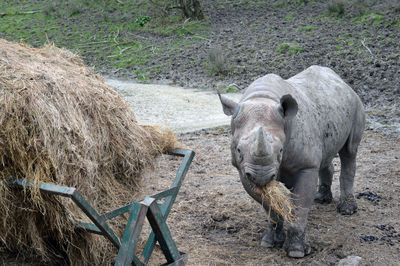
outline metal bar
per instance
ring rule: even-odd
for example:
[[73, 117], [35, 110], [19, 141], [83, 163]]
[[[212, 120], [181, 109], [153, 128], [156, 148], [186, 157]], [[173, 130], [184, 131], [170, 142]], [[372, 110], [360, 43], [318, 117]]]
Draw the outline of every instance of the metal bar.
[[157, 194], [151, 196], [149, 196], [158, 200], [166, 197], [174, 195], [178, 192], [178, 188], [177, 187], [173, 187]]
[[142, 253], [143, 258], [146, 265], [148, 263], [152, 253], [154, 250], [156, 244], [156, 240], [154, 232], [152, 231], [149, 235], [149, 236], [146, 243], [145, 247]]
[[86, 223], [82, 222], [77, 224], [77, 228], [81, 229], [82, 230], [96, 234], [103, 235], [103, 233], [95, 224], [91, 223]]
[[[101, 232], [103, 232], [103, 235], [111, 241], [118, 249], [120, 245], [120, 240], [115, 234], [113, 230], [107, 224], [105, 219], [98, 214], [93, 208], [82, 196], [75, 188], [45, 183], [37, 185], [41, 191], [51, 194], [58, 195], [71, 198], [77, 205], [88, 217]], [[30, 187], [35, 187], [36, 185], [34, 183], [22, 180], [10, 180], [9, 183], [11, 184]], [[97, 231], [94, 227], [90, 227], [96, 231]]]
[[134, 201], [124, 206], [109, 212], [105, 213], [102, 215], [101, 215], [104, 219], [109, 220], [119, 216], [128, 212], [129, 212], [132, 205], [132, 204], [137, 201]]
[[169, 262], [159, 265], [162, 266], [184, 266], [187, 261], [188, 257], [187, 259], [187, 254], [182, 252], [180, 252], [180, 259], [178, 259], [178, 260], [171, 263], [167, 263]]
[[8, 182], [12, 185], [18, 185], [24, 187], [39, 187], [40, 190], [49, 194], [59, 195], [67, 197], [71, 197], [75, 191], [76, 189], [72, 187], [69, 187], [51, 184], [47, 183], [43, 183], [36, 185], [33, 183], [28, 181], [22, 180], [9, 180]]
[[[193, 151], [181, 149], [179, 149], [175, 150], [181, 152], [181, 154], [184, 154], [184, 157], [176, 175], [174, 182], [171, 187], [178, 187], [178, 191], [179, 190], [183, 181], [185, 176], [186, 176], [188, 170], [195, 154]], [[173, 201], [174, 201], [177, 194], [176, 193]]]
[[160, 243], [160, 246], [168, 262], [171, 263], [180, 259], [180, 254], [178, 250], [174, 241], [173, 240], [169, 229], [165, 222], [164, 216], [163, 216], [159, 207], [154, 198], [148, 197], [142, 202], [148, 206], [149, 210], [147, 213], [147, 217], [158, 242]]
[[123, 266], [131, 265], [132, 261], [133, 261], [135, 265], [142, 265], [142, 264], [135, 255], [136, 246], [142, 229], [143, 223], [146, 217], [146, 213], [148, 212], [148, 206], [141, 203], [134, 202], [131, 206], [130, 215], [123, 235], [121, 244], [116, 261], [114, 265], [117, 266]]
[[[119, 216], [126, 213], [130, 211], [131, 206], [134, 202], [138, 202], [143, 201], [141, 200], [139, 201], [134, 201], [124, 206], [109, 212], [105, 213], [102, 215], [101, 215], [104, 219], [109, 220]], [[161, 192], [157, 194], [150, 196], [150, 197], [158, 199], [166, 198], [165, 197], [173, 195], [175, 193], [176, 193], [177, 188], [175, 187], [174, 187], [167, 190]]]
[[175, 148], [177, 149], [171, 149], [167, 151], [167, 154], [183, 157], [185, 156], [188, 150], [180, 148]]
[[[165, 201], [161, 208], [162, 213], [166, 220], [168, 216], [172, 206], [176, 198], [178, 192], [189, 168], [195, 154], [194, 152], [189, 150], [183, 149], [176, 149], [168, 151], [171, 154], [180, 156], [184, 156], [180, 166], [174, 180], [174, 182], [170, 188], [176, 188], [176, 193], [172, 195]], [[144, 249], [142, 253], [145, 263], [148, 263], [151, 255], [155, 247], [156, 239], [153, 230], [149, 236]]]
[[74, 192], [71, 197], [78, 207], [82, 209], [82, 210], [88, 217], [103, 233], [106, 238], [110, 240], [115, 247], [119, 248], [120, 246], [120, 242], [119, 238], [115, 235], [114, 231], [110, 228], [106, 222], [106, 220], [95, 211], [91, 206], [82, 196], [79, 192], [75, 191]]

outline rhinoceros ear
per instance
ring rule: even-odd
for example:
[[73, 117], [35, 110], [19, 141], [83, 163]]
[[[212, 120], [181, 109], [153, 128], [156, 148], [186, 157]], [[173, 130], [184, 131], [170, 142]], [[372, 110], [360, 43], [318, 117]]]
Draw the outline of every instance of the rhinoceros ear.
[[290, 119], [294, 117], [297, 113], [298, 109], [298, 105], [295, 99], [289, 94], [282, 96], [280, 100], [281, 106], [282, 106], [283, 114], [286, 119]]
[[223, 107], [223, 111], [225, 115], [230, 116], [235, 114], [238, 108], [238, 103], [237, 103], [230, 99], [226, 97], [222, 96], [221, 95], [219, 90], [217, 90], [218, 95], [220, 100]]

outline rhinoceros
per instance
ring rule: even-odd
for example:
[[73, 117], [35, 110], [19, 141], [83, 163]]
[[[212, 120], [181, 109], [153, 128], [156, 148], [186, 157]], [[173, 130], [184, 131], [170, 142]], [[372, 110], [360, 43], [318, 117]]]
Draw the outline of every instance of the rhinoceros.
[[305, 233], [308, 213], [313, 201], [321, 203], [330, 203], [332, 199], [331, 187], [334, 168], [332, 161], [338, 153], [341, 161], [340, 184], [340, 198], [337, 207], [338, 212], [345, 215], [353, 214], [358, 209], [353, 193], [353, 186], [356, 167], [356, 157], [359, 144], [361, 140], [365, 122], [365, 115], [362, 102], [355, 92], [330, 68], [318, 66], [312, 66], [286, 80], [275, 74], [267, 74], [251, 83], [238, 103], [218, 94], [225, 114], [231, 117], [231, 128], [232, 134], [231, 145], [232, 163], [237, 169], [244, 188], [250, 196], [263, 205], [268, 212], [269, 208], [262, 203], [262, 187], [272, 180], [280, 181], [293, 192], [294, 203], [297, 207], [294, 212], [295, 219], [284, 227], [284, 219], [272, 211], [270, 214], [269, 225], [261, 237], [261, 245], [267, 247], [283, 247], [289, 257], [303, 257], [311, 252]]

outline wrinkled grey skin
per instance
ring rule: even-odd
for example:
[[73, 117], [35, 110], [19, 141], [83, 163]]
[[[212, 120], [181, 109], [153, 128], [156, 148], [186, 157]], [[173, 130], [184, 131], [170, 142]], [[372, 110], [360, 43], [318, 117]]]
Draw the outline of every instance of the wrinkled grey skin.
[[[331, 188], [333, 172], [332, 160], [338, 153], [341, 161], [340, 186], [340, 201], [336, 209], [341, 213], [347, 215], [353, 214], [357, 208], [353, 193], [357, 149], [362, 137], [365, 121], [363, 106], [358, 96], [338, 75], [329, 68], [317, 66], [312, 66], [302, 72], [286, 80], [274, 74], [269, 74], [254, 81], [245, 91], [241, 101], [237, 103], [219, 94], [225, 115], [231, 116], [232, 140], [231, 144], [232, 164], [236, 167], [245, 190], [257, 201], [263, 204], [260, 195], [260, 188], [275, 178], [284, 183], [295, 195], [294, 203], [299, 207], [295, 210], [296, 220], [288, 225], [284, 232], [282, 218], [272, 212], [269, 226], [262, 236], [261, 244], [266, 247], [283, 246], [289, 257], [303, 257], [310, 253], [311, 249], [305, 238], [305, 231], [308, 213], [313, 201], [329, 204], [332, 200]], [[269, 206], [264, 206], [267, 211]]]

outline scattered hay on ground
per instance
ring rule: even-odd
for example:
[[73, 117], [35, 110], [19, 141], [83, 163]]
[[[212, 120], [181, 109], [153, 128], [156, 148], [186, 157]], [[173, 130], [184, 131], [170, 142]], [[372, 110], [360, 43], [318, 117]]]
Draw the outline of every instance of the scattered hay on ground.
[[[138, 125], [132, 110], [115, 91], [105, 84], [103, 78], [89, 70], [78, 56], [66, 50], [51, 45], [38, 49], [32, 48], [0, 39], [0, 210], [1, 215], [0, 241], [7, 249], [17, 252], [24, 256], [37, 258], [42, 261], [67, 260], [71, 264], [104, 264], [112, 261], [116, 251], [105, 238], [75, 231], [76, 221], [85, 219], [84, 214], [75, 207], [69, 199], [48, 195], [43, 195], [36, 189], [19, 190], [8, 186], [7, 179], [23, 179], [34, 183], [45, 182], [74, 187], [87, 198], [94, 208], [101, 213], [122, 205], [134, 199], [140, 184], [140, 173], [146, 167], [150, 166], [155, 156], [176, 145], [174, 135], [170, 132], [163, 132], [153, 127]], [[117, 218], [112, 224], [114, 228], [120, 231], [125, 220]]]

